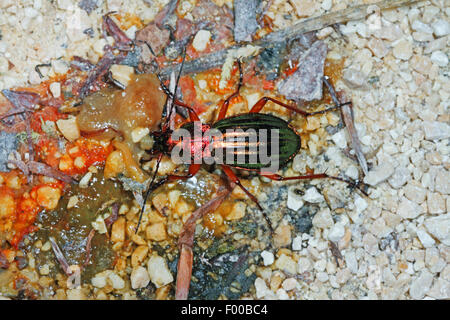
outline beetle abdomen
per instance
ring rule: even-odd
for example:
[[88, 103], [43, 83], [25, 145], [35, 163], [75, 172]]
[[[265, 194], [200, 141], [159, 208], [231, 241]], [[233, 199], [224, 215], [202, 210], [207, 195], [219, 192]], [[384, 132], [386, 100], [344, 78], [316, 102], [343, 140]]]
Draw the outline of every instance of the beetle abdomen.
[[219, 130], [222, 134], [223, 141], [220, 145], [223, 150], [223, 163], [230, 166], [246, 169], [255, 170], [267, 168], [281, 168], [298, 152], [301, 146], [301, 141], [300, 137], [294, 129], [283, 119], [268, 114], [254, 113], [249, 113], [230, 117], [217, 121], [210, 128]]

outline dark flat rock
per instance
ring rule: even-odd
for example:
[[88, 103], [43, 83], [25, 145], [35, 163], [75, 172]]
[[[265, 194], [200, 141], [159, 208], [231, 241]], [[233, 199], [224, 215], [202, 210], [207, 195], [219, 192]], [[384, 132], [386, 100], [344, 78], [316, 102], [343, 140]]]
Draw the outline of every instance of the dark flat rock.
[[236, 42], [247, 41], [252, 41], [252, 36], [256, 31], [258, 27], [256, 16], [257, 5], [259, 1], [255, 0], [234, 0], [234, 37]]
[[13, 151], [17, 149], [17, 137], [15, 133], [8, 133], [1, 131], [0, 132], [0, 171], [4, 172], [9, 171], [7, 167], [8, 155]]
[[322, 41], [316, 41], [309, 50], [304, 53], [300, 59], [298, 68], [295, 72], [278, 85], [278, 91], [288, 99], [299, 101], [305, 101], [320, 100], [322, 97], [323, 84], [322, 79], [324, 72], [324, 65], [327, 52], [327, 45]]

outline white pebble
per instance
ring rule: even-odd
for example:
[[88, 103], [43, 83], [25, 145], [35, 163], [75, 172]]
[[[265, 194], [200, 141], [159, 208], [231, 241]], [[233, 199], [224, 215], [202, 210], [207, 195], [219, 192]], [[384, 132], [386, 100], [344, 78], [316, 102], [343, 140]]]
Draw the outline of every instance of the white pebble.
[[113, 272], [111, 272], [108, 277], [111, 282], [111, 286], [112, 285], [114, 289], [122, 289], [125, 287], [125, 283], [123, 279], [115, 273]]
[[201, 51], [205, 50], [210, 40], [211, 36], [211, 32], [206, 30], [202, 30], [198, 31], [194, 38], [193, 42], [193, 46], [197, 51]]
[[387, 162], [383, 162], [376, 167], [369, 171], [369, 173], [365, 176], [364, 181], [366, 183], [372, 186], [374, 186], [388, 179], [394, 172], [394, 167], [391, 163]]
[[425, 231], [420, 229], [418, 230], [417, 231], [417, 235], [420, 241], [425, 248], [429, 248], [433, 246], [435, 243], [434, 239]]
[[263, 279], [258, 277], [255, 281], [256, 296], [258, 300], [259, 299], [260, 299], [267, 295], [270, 290], [268, 288], [264, 280]]
[[423, 222], [428, 232], [432, 234], [436, 238], [440, 240], [444, 245], [449, 246], [450, 244], [450, 214], [449, 213], [435, 217], [429, 218]]
[[416, 300], [424, 298], [425, 295], [429, 290], [433, 281], [433, 276], [429, 271], [425, 270], [421, 272], [420, 276], [415, 279], [411, 284], [409, 292], [411, 297], [411, 298]]
[[292, 210], [297, 211], [302, 207], [303, 207], [304, 203], [301, 196], [295, 192], [296, 188], [292, 188], [292, 187], [288, 189], [287, 207]]
[[174, 279], [167, 266], [165, 259], [159, 256], [152, 256], [148, 262], [148, 271], [150, 279], [157, 288], [161, 287], [174, 281]]
[[333, 220], [329, 208], [325, 208], [316, 213], [312, 221], [312, 223], [314, 226], [319, 228], [326, 229], [332, 226], [333, 226]]
[[332, 31], [334, 31], [332, 27], [327, 27], [322, 29], [317, 32], [317, 37], [318, 39], [322, 39], [326, 38], [334, 32]]
[[443, 122], [435, 121], [424, 121], [423, 123], [423, 127], [425, 135], [426, 140], [438, 140], [445, 139], [449, 137], [450, 137], [450, 126], [447, 124]]
[[133, 269], [130, 277], [131, 283], [131, 285], [133, 289], [137, 289], [145, 287], [149, 284], [150, 280], [147, 270], [143, 267], [139, 266]]
[[357, 167], [355, 166], [349, 166], [345, 172], [345, 175], [352, 179], [357, 180], [359, 176], [359, 172]]
[[448, 62], [448, 58], [446, 54], [444, 52], [440, 51], [436, 51], [431, 54], [431, 61], [437, 65], [441, 67], [443, 67], [447, 66]]
[[296, 279], [294, 278], [288, 278], [283, 281], [282, 286], [284, 290], [288, 291], [292, 290], [296, 288], [298, 283]]
[[397, 42], [394, 47], [393, 52], [394, 56], [398, 59], [405, 60], [409, 60], [411, 57], [413, 52], [412, 48], [412, 44], [408, 41], [403, 39]]
[[267, 266], [272, 265], [274, 261], [274, 257], [273, 253], [265, 250], [261, 252], [261, 257], [263, 258], [263, 262], [265, 266]]
[[303, 198], [306, 201], [312, 203], [319, 203], [323, 201], [324, 200], [323, 196], [319, 193], [315, 187], [310, 187], [312, 188], [307, 189]]
[[346, 137], [345, 132], [344, 130], [340, 130], [331, 137], [333, 141], [339, 148], [343, 149], [347, 147], [347, 141]]
[[281, 288], [277, 290], [276, 294], [278, 299], [283, 300], [288, 300], [289, 298], [289, 296], [284, 289]]
[[107, 282], [105, 281], [107, 280], [105, 272], [103, 272], [96, 275], [96, 276], [91, 279], [91, 283], [94, 287], [98, 288], [102, 288], [106, 286]]
[[441, 19], [433, 23], [432, 26], [434, 33], [437, 37], [440, 37], [448, 35], [450, 32], [450, 24], [448, 21]]
[[61, 86], [59, 82], [52, 82], [49, 87], [50, 91], [55, 99], [61, 96]]
[[433, 33], [433, 29], [428, 25], [418, 20], [415, 20], [412, 24], [411, 26], [413, 30], [417, 31], [431, 34]]
[[52, 60], [51, 65], [52, 63], [52, 68], [55, 74], [66, 74], [69, 69], [69, 68], [68, 64], [64, 61], [60, 59], [56, 59], [58, 60]]
[[303, 250], [302, 249], [302, 238], [299, 236], [298, 236], [294, 238], [292, 242], [292, 250], [297, 251]]
[[368, 206], [368, 205], [367, 201], [363, 198], [359, 196], [356, 196], [355, 202], [355, 206], [356, 210], [358, 213], [362, 213]]
[[92, 174], [91, 172], [87, 172], [80, 181], [79, 184], [80, 188], [87, 188], [90, 180], [92, 178]]
[[299, 273], [303, 273], [307, 271], [310, 271], [312, 267], [311, 262], [308, 258], [304, 257], [300, 257], [297, 263], [297, 268]]
[[344, 225], [340, 223], [336, 223], [330, 230], [328, 234], [328, 239], [334, 242], [336, 242], [340, 240], [344, 235], [345, 234], [345, 230]]
[[322, 9], [326, 10], [330, 10], [332, 6], [333, 2], [332, 0], [324, 0], [321, 5]]

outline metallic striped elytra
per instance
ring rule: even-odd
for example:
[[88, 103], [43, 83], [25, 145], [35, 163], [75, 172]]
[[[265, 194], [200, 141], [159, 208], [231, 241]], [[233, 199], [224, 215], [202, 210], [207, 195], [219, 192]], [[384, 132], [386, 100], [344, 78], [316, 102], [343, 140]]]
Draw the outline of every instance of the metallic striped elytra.
[[[225, 142], [224, 148], [230, 147], [236, 156], [232, 163], [224, 161], [227, 165], [238, 168], [250, 170], [256, 170], [270, 167], [274, 160], [278, 161], [277, 167], [282, 167], [297, 154], [301, 146], [301, 138], [293, 127], [286, 121], [278, 117], [269, 114], [255, 113], [249, 113], [232, 116], [221, 120], [214, 123], [211, 128], [217, 129], [223, 134]], [[257, 153], [257, 161], [251, 161], [251, 155], [256, 152]], [[227, 134], [227, 131], [232, 132], [241, 132], [240, 135]], [[271, 136], [275, 129], [277, 135]], [[245, 158], [237, 156], [245, 154]], [[262, 161], [267, 155], [269, 159]], [[241, 148], [237, 147], [240, 142]], [[277, 143], [277, 148], [273, 145]], [[266, 134], [262, 134], [265, 130]], [[257, 134], [252, 135], [252, 132]]]
[[[189, 131], [191, 138], [190, 143], [185, 144], [185, 147], [191, 148], [192, 155], [201, 153], [203, 158], [206, 158], [208, 147], [212, 152], [211, 156], [215, 157], [216, 163], [228, 165], [232, 167], [250, 170], [258, 170], [266, 168], [282, 168], [299, 150], [301, 145], [301, 141], [300, 137], [293, 127], [283, 119], [269, 114], [253, 113], [232, 116], [218, 121], [211, 125], [199, 124], [197, 133], [195, 129], [195, 122], [188, 122], [181, 127]], [[216, 132], [211, 136], [203, 136], [209, 132]]]

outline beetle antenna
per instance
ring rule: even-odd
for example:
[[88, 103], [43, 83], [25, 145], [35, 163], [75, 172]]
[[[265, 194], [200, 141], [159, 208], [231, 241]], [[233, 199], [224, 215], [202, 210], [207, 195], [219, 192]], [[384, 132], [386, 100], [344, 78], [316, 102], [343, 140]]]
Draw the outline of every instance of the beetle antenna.
[[151, 181], [145, 195], [141, 210], [139, 217], [138, 223], [136, 227], [135, 233], [137, 234], [138, 233], [141, 222], [145, 208], [147, 200], [152, 190], [154, 190], [162, 184], [160, 184], [161, 180], [155, 185], [154, 186], [155, 179], [164, 153], [160, 153], [157, 160], [156, 168]]
[[172, 99], [170, 108], [169, 109], [169, 113], [166, 119], [167, 119], [165, 124], [164, 127], [167, 127], [168, 123], [170, 123], [170, 120], [175, 106], [174, 103], [175, 99], [176, 99], [179, 82], [180, 80], [184, 65], [186, 56], [186, 47], [184, 47], [183, 50], [182, 56], [183, 56], [179, 72], [176, 79], [174, 91], [171, 95], [172, 95], [171, 99]]

